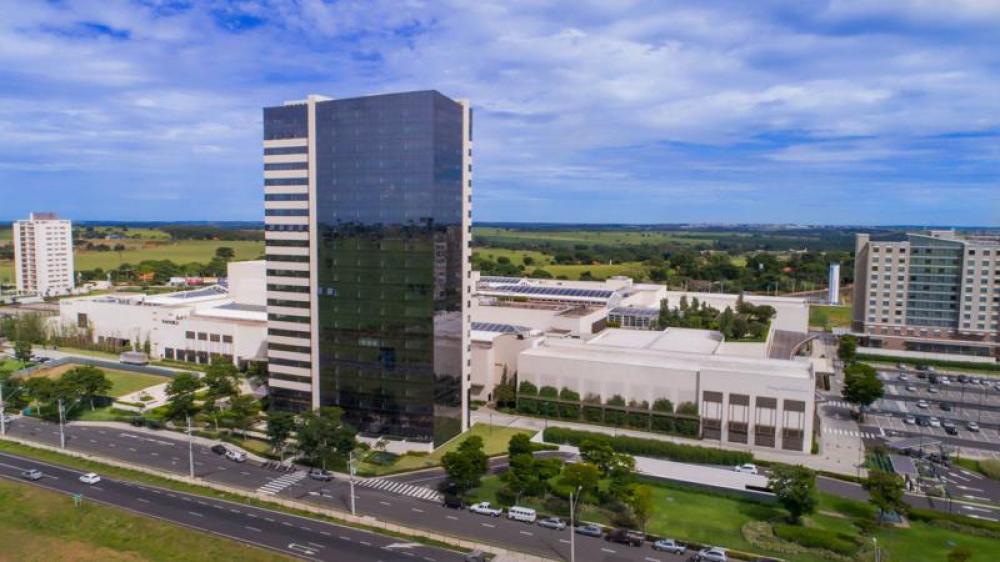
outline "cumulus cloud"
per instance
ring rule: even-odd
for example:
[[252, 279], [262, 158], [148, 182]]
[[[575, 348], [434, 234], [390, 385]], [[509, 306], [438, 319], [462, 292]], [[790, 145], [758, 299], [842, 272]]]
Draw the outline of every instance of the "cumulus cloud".
[[[478, 1], [383, 0], [330, 2], [321, 0], [69, 0], [47, 3], [0, 0], [0, 185], [7, 202], [0, 216], [14, 216], [49, 202], [41, 198], [65, 189], [68, 177], [95, 196], [68, 213], [92, 217], [260, 219], [260, 108], [315, 92], [340, 97], [399, 90], [435, 88], [450, 96], [470, 99], [476, 108], [476, 220], [600, 221], [675, 222], [691, 220], [791, 222], [938, 222], [996, 224], [1000, 214], [996, 147], [1000, 133], [998, 4], [984, 0], [910, 0], [704, 1]], [[943, 207], [922, 194], [936, 185], [945, 192], [978, 194], [978, 200]], [[857, 208], [858, 193], [874, 194], [891, 204], [877, 217]], [[196, 209], [138, 203], [171, 199], [160, 192], [207, 201]], [[144, 189], [157, 194], [120, 198], [118, 192]], [[19, 190], [25, 184], [48, 189]]]

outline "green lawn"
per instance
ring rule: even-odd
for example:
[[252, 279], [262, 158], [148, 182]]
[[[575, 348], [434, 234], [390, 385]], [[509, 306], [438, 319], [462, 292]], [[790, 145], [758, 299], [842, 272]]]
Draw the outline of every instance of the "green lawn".
[[510, 241], [547, 241], [574, 244], [578, 243], [615, 245], [628, 244], [656, 244], [671, 243], [684, 244], [713, 243], [715, 239], [707, 233], [693, 233], [617, 230], [597, 230], [593, 231], [581, 230], [528, 230], [487, 227], [476, 227], [473, 232], [474, 238], [495, 242]]
[[14, 359], [7, 359], [0, 362], [0, 371], [13, 372], [22, 369], [26, 364], [18, 360]]
[[810, 305], [809, 325], [823, 328], [827, 330], [836, 327], [850, 327], [852, 319], [852, 307], [848, 306], [834, 306]]
[[288, 557], [173, 524], [85, 500], [76, 508], [71, 497], [30, 485], [2, 480], [0, 484], [0, 544], [4, 544], [1, 559], [27, 561], [70, 560], [77, 562], [125, 562], [182, 560], [193, 561], [239, 560], [247, 562], [293, 560]]
[[[155, 385], [169, 382], [170, 378], [162, 376], [101, 368], [112, 384], [112, 388], [108, 395], [115, 398]], [[43, 376], [51, 378], [58, 378], [67, 371], [79, 365], [70, 363], [47, 369], [35, 371], [31, 376]]]
[[13, 265], [13, 261], [9, 260], [0, 260], [0, 283], [11, 284], [12, 286], [15, 282]]
[[648, 268], [639, 262], [625, 262], [616, 264], [578, 265], [547, 265], [542, 268], [554, 277], [564, 276], [573, 280], [579, 279], [582, 273], [589, 271], [593, 277], [604, 279], [622, 275], [631, 277], [636, 280], [642, 280], [648, 277]]
[[533, 266], [547, 266], [552, 263], [553, 259], [551, 255], [537, 251], [523, 250], [516, 250], [504, 248], [484, 247], [486, 248], [475, 248], [473, 254], [494, 261], [501, 257], [508, 257], [514, 265], [524, 265], [524, 257], [528, 256], [533, 259]]
[[484, 442], [484, 450], [488, 456], [500, 455], [506, 452], [510, 438], [516, 434], [534, 435], [535, 431], [484, 424], [475, 424], [468, 431], [445, 444], [428, 455], [401, 455], [396, 462], [389, 466], [382, 466], [363, 462], [359, 464], [359, 472], [365, 475], [377, 476], [387, 474], [429, 468], [440, 465], [441, 459], [448, 452], [456, 449], [465, 438], [474, 435], [480, 436]]

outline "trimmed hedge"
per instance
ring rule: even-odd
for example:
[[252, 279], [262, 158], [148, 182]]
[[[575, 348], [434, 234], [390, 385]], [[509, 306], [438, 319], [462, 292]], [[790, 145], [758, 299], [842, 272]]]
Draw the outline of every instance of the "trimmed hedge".
[[930, 366], [946, 368], [950, 367], [960, 369], [973, 370], [1000, 373], [1000, 364], [996, 363], [985, 363], [939, 360], [905, 358], [890, 356], [886, 356], [867, 354], [857, 354], [856, 361], [867, 361], [887, 363], [901, 363], [913, 365], [922, 364]]
[[549, 427], [544, 430], [543, 437], [546, 442], [578, 446], [586, 440], [599, 440], [609, 443], [616, 452], [683, 462], [706, 464], [729, 465], [733, 466], [753, 461], [753, 457], [750, 453], [675, 443], [664, 441], [619, 435], [614, 437], [605, 434], [558, 427]]
[[923, 508], [910, 507], [907, 512], [908, 515], [911, 520], [922, 521], [930, 523], [941, 522], [945, 522], [961, 526], [974, 528], [988, 532], [991, 536], [1000, 537], [1000, 522], [991, 521], [984, 519], [973, 518], [957, 514], [944, 512]]
[[773, 531], [776, 537], [809, 548], [816, 548], [830, 551], [841, 555], [850, 556], [856, 553], [861, 546], [858, 540], [853, 536], [817, 528], [782, 524], [774, 524]]

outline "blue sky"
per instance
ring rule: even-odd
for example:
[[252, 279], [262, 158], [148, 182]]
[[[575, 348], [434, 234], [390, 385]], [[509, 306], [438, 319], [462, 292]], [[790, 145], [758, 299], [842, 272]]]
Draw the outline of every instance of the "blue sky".
[[313, 93], [341, 97], [426, 88], [471, 101], [476, 109], [474, 207], [475, 221], [613, 222], [657, 223], [700, 222], [999, 225], [1000, 213], [1000, 3], [996, 0], [880, 0], [696, 1], [510, 0], [226, 1], [146, 0], [42, 1], [0, 0], [0, 209], [0, 219], [20, 217], [32, 210], [53, 210], [75, 219], [148, 220], [262, 220], [260, 108]]

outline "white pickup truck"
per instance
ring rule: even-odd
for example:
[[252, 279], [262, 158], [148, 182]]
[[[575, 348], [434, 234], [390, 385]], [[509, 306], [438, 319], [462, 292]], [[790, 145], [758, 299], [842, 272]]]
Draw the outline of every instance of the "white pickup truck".
[[488, 515], [494, 517], [500, 517], [503, 512], [502, 508], [494, 507], [488, 502], [481, 502], [471, 506], [468, 508], [471, 512], [483, 515]]

